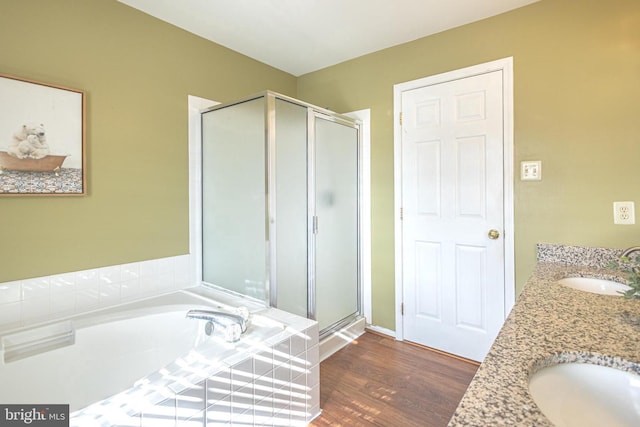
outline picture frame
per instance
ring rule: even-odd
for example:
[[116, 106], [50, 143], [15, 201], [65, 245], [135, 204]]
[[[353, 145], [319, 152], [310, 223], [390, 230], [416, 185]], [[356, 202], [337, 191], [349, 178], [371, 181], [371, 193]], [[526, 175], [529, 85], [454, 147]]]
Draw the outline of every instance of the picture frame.
[[86, 175], [86, 157], [85, 92], [81, 90], [0, 74], [0, 197], [7, 196], [83, 196], [87, 194]]

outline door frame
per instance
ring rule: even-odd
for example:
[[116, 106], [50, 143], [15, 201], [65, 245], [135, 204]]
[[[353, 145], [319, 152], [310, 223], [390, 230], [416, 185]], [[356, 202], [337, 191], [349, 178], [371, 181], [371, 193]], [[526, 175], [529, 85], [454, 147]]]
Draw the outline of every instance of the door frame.
[[514, 150], [513, 87], [513, 56], [497, 60], [394, 85], [394, 218], [395, 294], [395, 336], [397, 340], [404, 341], [402, 305], [403, 301], [403, 270], [402, 211], [402, 129], [400, 125], [402, 105], [402, 92], [495, 71], [502, 71], [503, 79], [503, 124], [504, 136], [503, 140], [504, 228], [502, 235], [504, 236], [504, 282], [505, 290], [504, 317], [506, 318], [515, 301], [514, 207], [513, 181], [514, 177], [513, 154]]

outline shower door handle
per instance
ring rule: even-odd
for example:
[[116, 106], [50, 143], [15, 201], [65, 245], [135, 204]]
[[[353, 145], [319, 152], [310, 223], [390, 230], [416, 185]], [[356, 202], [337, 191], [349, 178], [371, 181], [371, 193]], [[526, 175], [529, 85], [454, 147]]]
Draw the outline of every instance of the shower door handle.
[[313, 216], [313, 226], [312, 224], [313, 230], [313, 234], [316, 235], [318, 234], [318, 216]]

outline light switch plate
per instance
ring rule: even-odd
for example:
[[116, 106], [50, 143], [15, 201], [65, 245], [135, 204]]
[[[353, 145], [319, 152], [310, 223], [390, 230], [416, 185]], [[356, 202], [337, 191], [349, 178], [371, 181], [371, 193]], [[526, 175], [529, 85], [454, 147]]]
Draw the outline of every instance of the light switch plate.
[[541, 180], [541, 161], [521, 161], [521, 180], [525, 181], [530, 180]]

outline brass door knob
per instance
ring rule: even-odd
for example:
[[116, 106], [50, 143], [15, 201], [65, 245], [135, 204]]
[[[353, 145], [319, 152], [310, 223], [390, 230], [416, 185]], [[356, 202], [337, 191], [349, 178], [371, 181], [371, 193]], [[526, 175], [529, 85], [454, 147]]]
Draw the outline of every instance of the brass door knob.
[[495, 229], [491, 229], [488, 233], [488, 237], [493, 240], [497, 239], [500, 237], [500, 233], [499, 231]]

